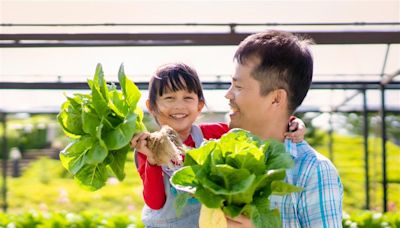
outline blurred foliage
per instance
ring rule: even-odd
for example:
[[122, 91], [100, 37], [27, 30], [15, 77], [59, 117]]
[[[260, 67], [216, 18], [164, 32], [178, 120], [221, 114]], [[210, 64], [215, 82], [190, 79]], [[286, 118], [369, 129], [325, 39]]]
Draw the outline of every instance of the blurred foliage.
[[[7, 128], [6, 126], [7, 133], [7, 147], [8, 149], [16, 147], [23, 153], [27, 150], [32, 149], [40, 149], [45, 148], [50, 146], [47, 138], [49, 125], [51, 124], [55, 124], [55, 115], [42, 115], [34, 115], [30, 116], [24, 115], [7, 115]], [[3, 148], [3, 138], [4, 130], [3, 125], [0, 129], [0, 148]], [[1, 153], [0, 157], [2, 157]]]
[[0, 227], [28, 227], [32, 228], [39, 227], [71, 227], [82, 228], [86, 227], [88, 228], [92, 227], [113, 228], [125, 228], [144, 227], [136, 218], [125, 213], [118, 213], [114, 214], [97, 211], [84, 211], [79, 213], [63, 212], [41, 212], [32, 210], [34, 211], [25, 212], [17, 214], [8, 214], [0, 213]]
[[[71, 227], [82, 228], [86, 227], [119, 228], [126, 228], [143, 227], [143, 226], [138, 219], [125, 213], [113, 213], [101, 212], [96, 210], [90, 211], [84, 211], [79, 213], [63, 212], [42, 212], [32, 210], [32, 211], [15, 214], [10, 214], [0, 213], [0, 227], [28, 227], [32, 228], [41, 227]], [[400, 214], [390, 213], [385, 214], [368, 211], [361, 211], [350, 215], [345, 213], [342, 223], [344, 228], [395, 228], [400, 227]]]
[[[115, 178], [111, 178], [103, 189], [93, 192], [86, 191], [80, 188], [65, 169], [61, 165], [59, 161], [47, 158], [42, 158], [30, 164], [27, 170], [23, 172], [23, 176], [19, 178], [8, 178], [8, 193], [9, 211], [15, 213], [32, 210], [45, 211], [67, 211], [76, 213], [93, 208], [100, 210], [114, 213], [127, 212], [133, 214], [139, 218], [143, 204], [142, 193], [142, 184], [133, 161], [133, 153], [129, 153], [125, 169], [127, 175], [123, 182], [118, 182]], [[345, 189], [344, 202], [344, 210], [351, 212], [365, 207], [365, 181], [362, 138], [358, 136], [351, 137], [334, 134], [334, 154], [333, 161], [339, 172]], [[370, 191], [371, 209], [378, 211], [382, 210], [382, 181], [380, 142], [378, 138], [370, 138]], [[398, 212], [400, 203], [400, 167], [397, 163], [400, 159], [400, 147], [388, 142], [388, 165], [387, 169], [389, 186], [388, 197], [390, 210]], [[326, 156], [328, 152], [326, 141], [322, 141], [322, 145], [315, 148]]]
[[400, 227], [400, 214], [391, 212], [383, 214], [378, 212], [366, 211], [360, 211], [351, 215], [344, 213], [343, 220], [343, 228], [396, 228]]
[[[32, 149], [40, 149], [52, 147], [63, 148], [70, 142], [69, 138], [65, 136], [57, 122], [55, 114], [43, 114], [31, 115], [25, 114], [11, 115], [11, 114], [7, 116], [7, 144], [8, 152], [11, 148], [16, 147], [23, 153], [27, 152]], [[152, 116], [145, 112], [143, 123], [144, 122], [148, 130], [152, 132], [159, 129], [159, 127]], [[0, 129], [0, 149], [2, 149], [4, 128], [1, 124]], [[48, 138], [49, 131], [53, 131], [54, 136], [50, 136], [53, 138]], [[0, 158], [2, 158], [2, 153], [0, 153]]]
[[[31, 210], [43, 215], [54, 214], [70, 214], [69, 217], [82, 216], [80, 212], [90, 210], [105, 212], [115, 215], [120, 214], [127, 214], [132, 215], [140, 221], [141, 210], [143, 205], [142, 192], [142, 184], [133, 162], [133, 153], [129, 153], [125, 168], [127, 176], [124, 181], [119, 182], [111, 177], [105, 187], [95, 192], [91, 192], [81, 189], [72, 178], [70, 174], [61, 166], [60, 161], [45, 158], [32, 162], [21, 178], [8, 178], [8, 191], [9, 213], [14, 215], [21, 214], [20, 218], [26, 216], [30, 218], [33, 224], [36, 218]], [[359, 227], [367, 227], [358, 218], [363, 217], [362, 221], [368, 221], [378, 216], [371, 212], [355, 214], [357, 210], [365, 208], [365, 179], [363, 141], [363, 137], [355, 133], [350, 136], [340, 135], [334, 132], [333, 137], [333, 155], [332, 160], [339, 172], [345, 189], [344, 202], [344, 210], [350, 212], [352, 218], [343, 222], [357, 223]], [[371, 210], [382, 211], [382, 155], [380, 134], [371, 134], [368, 142], [369, 148], [369, 164], [370, 192]], [[387, 145], [387, 166], [389, 210], [398, 215], [400, 211], [400, 167], [398, 163], [400, 159], [400, 147], [388, 140]], [[311, 121], [312, 115], [295, 114], [304, 121], [307, 127], [306, 139], [313, 145], [316, 150], [329, 157], [327, 133], [313, 126]], [[151, 116], [146, 115], [145, 120], [150, 131], [156, 130], [158, 127]], [[382, 217], [386, 220], [398, 222], [398, 216], [391, 217], [390, 213]], [[61, 133], [56, 139], [65, 146], [68, 142]], [[18, 132], [8, 128], [8, 135], [16, 134], [15, 138], [18, 139]], [[11, 217], [0, 214], [0, 224]], [[349, 119], [361, 121], [362, 117], [349, 115]], [[361, 123], [353, 122], [354, 129], [362, 128]], [[61, 215], [54, 215], [59, 220], [66, 219]], [[391, 122], [390, 127], [395, 127], [397, 123]], [[125, 221], [126, 216], [116, 220]], [[377, 223], [376, 218], [370, 221]], [[21, 119], [14, 123], [22, 123]], [[32, 215], [22, 215], [26, 213]]]
[[[333, 134], [333, 152], [330, 158], [339, 172], [344, 188], [344, 209], [350, 212], [357, 209], [361, 209], [365, 208], [365, 199], [366, 195], [365, 186], [365, 167], [363, 138], [360, 136], [348, 136]], [[381, 212], [383, 203], [382, 176], [382, 163], [381, 138], [371, 137], [368, 142], [369, 148], [369, 161], [370, 201], [370, 208]], [[400, 160], [400, 147], [389, 141], [387, 144], [387, 171], [388, 193], [388, 200], [389, 210], [395, 211], [399, 211], [400, 203], [400, 167], [398, 163]], [[329, 158], [328, 139], [326, 138], [322, 145], [314, 148], [319, 152]]]
[[119, 182], [116, 178], [110, 178], [104, 188], [94, 192], [87, 191], [79, 187], [72, 177], [61, 165], [60, 161], [43, 157], [30, 164], [28, 168], [20, 178], [8, 178], [8, 203], [9, 207], [8, 212], [11, 214], [18, 214], [33, 210], [45, 213], [50, 212], [63, 212], [65, 211], [78, 214], [87, 210], [95, 210], [112, 214], [120, 213], [124, 213], [132, 215], [140, 220], [141, 208], [143, 207], [142, 190], [142, 185], [133, 161], [133, 153], [129, 153], [127, 162], [125, 168], [127, 175], [123, 182]]
[[[363, 116], [359, 113], [340, 113], [336, 115], [344, 116], [345, 120], [342, 124], [344, 128], [348, 130], [349, 133], [356, 135], [363, 135], [363, 125], [364, 120]], [[387, 138], [396, 144], [400, 146], [400, 114], [388, 113], [385, 118], [386, 124], [386, 130]], [[369, 113], [368, 115], [369, 135], [377, 137], [381, 137], [381, 128], [382, 122], [379, 113]]]
[[324, 141], [327, 136], [326, 132], [319, 130], [317, 127], [316, 128], [312, 122], [313, 118], [314, 120], [315, 115], [311, 115], [308, 113], [298, 113], [294, 116], [301, 119], [305, 124], [306, 128], [307, 128], [306, 133], [304, 138], [310, 145], [314, 147], [323, 145]]

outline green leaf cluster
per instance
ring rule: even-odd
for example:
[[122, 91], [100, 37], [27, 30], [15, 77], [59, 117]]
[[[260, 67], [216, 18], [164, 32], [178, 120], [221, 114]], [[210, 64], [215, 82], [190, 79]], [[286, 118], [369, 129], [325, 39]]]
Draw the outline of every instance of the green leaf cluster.
[[33, 228], [40, 227], [88, 227], [119, 228], [134, 227], [142, 227], [142, 224], [135, 217], [125, 214], [113, 214], [95, 211], [84, 211], [79, 213], [63, 212], [43, 212], [31, 210], [31, 211], [18, 214], [6, 214], [0, 211], [0, 227], [29, 227]]
[[278, 209], [271, 210], [269, 198], [270, 194], [277, 195], [283, 195], [301, 190], [302, 189], [283, 181], [285, 177], [285, 170], [293, 166], [293, 161], [289, 154], [282, 143], [272, 140], [263, 141], [249, 132], [241, 129], [233, 129], [218, 140], [210, 140], [206, 142], [199, 148], [188, 151], [185, 157], [184, 167], [176, 172], [171, 178], [172, 184], [178, 189], [193, 194], [201, 203], [210, 208], [222, 208], [225, 214], [231, 217], [235, 217], [241, 214], [248, 216], [256, 227], [279, 227], [281, 223]]
[[67, 97], [67, 101], [62, 104], [60, 112], [57, 117], [59, 123], [66, 134], [74, 140], [63, 150], [60, 153], [60, 159], [63, 165], [74, 177], [80, 185], [86, 189], [94, 191], [104, 186], [108, 177], [108, 167], [119, 180], [123, 180], [125, 176], [124, 167], [127, 153], [131, 150], [129, 144], [134, 133], [144, 131], [145, 127], [143, 123], [143, 112], [137, 104], [141, 96], [140, 92], [136, 85], [126, 77], [122, 64], [119, 70], [118, 79], [121, 87], [121, 91], [117, 90], [116, 86], [107, 84], [105, 80], [101, 64], [98, 64], [93, 79], [87, 80], [91, 91], [90, 95], [77, 93], [72, 97]]

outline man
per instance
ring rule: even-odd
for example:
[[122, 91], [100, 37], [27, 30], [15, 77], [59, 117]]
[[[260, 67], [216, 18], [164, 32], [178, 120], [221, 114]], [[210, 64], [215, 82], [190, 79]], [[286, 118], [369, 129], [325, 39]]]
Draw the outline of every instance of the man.
[[[313, 59], [308, 46], [310, 41], [301, 39], [288, 32], [278, 31], [269, 31], [252, 35], [241, 42], [234, 56], [235, 64], [235, 72], [232, 78], [232, 84], [225, 96], [229, 101], [231, 109], [230, 116], [230, 128], [236, 127], [246, 129], [263, 139], [272, 138], [284, 142], [295, 163], [294, 167], [287, 171], [286, 182], [303, 188], [303, 192], [295, 193], [284, 196], [271, 196], [271, 208], [279, 208], [283, 227], [342, 227], [342, 208], [343, 188], [336, 169], [328, 159], [318, 153], [305, 142], [295, 144], [285, 139], [284, 134], [287, 127], [287, 121], [304, 99], [309, 89], [312, 80], [313, 68]], [[233, 219], [228, 218], [228, 227], [252, 227], [251, 221], [243, 215]]]

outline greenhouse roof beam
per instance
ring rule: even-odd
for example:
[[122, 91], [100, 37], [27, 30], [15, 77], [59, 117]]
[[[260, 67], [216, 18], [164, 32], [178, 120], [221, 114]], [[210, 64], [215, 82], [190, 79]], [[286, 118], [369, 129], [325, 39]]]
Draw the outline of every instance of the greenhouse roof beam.
[[[82, 90], [89, 89], [87, 82], [0, 82], [0, 89], [42, 89], [40, 90], [47, 89], [51, 90], [54, 89], [61, 89]], [[380, 89], [381, 81], [317, 81], [312, 83], [311, 89], [353, 89], [357, 90], [362, 89]], [[202, 82], [203, 88], [207, 90], [220, 89], [228, 89], [230, 86], [230, 82]], [[400, 81], [393, 81], [389, 84], [385, 85], [385, 89], [400, 89]], [[148, 89], [148, 82], [134, 82], [140, 89], [144, 90]], [[113, 83], [119, 86], [118, 81]]]
[[[79, 47], [102, 46], [197, 46], [236, 45], [246, 37], [253, 33], [238, 33], [232, 32], [230, 33], [13, 33], [4, 33], [0, 34], [0, 48], [13, 47]], [[393, 31], [303, 31], [294, 33], [311, 37], [318, 44], [385, 44], [400, 43], [400, 30]]]
[[400, 69], [397, 70], [397, 71], [390, 75], [388, 75], [382, 79], [380, 83], [383, 85], [386, 85], [392, 82], [395, 77], [400, 75]]

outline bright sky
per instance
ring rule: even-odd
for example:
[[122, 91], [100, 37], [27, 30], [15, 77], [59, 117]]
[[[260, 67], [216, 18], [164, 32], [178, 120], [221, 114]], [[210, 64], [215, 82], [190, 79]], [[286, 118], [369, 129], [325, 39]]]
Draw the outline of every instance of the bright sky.
[[104, 22], [135, 23], [161, 23], [174, 22], [178, 23], [189, 22], [218, 22], [222, 23], [239, 22], [255, 23], [276, 22], [372, 22], [388, 22], [399, 21], [399, 12], [400, 4], [398, 0], [338, 0], [334, 1], [324, 0], [293, 0], [257, 1], [253, 0], [235, 1], [214, 0], [210, 1], [191, 0], [181, 1], [155, 1], [119, 0], [83, 1], [71, 0], [67, 1], [55, 0], [50, 1], [36, 0], [1, 0], [1, 13], [3, 23], [20, 23], [24, 22], [35, 23], [100, 23]]

